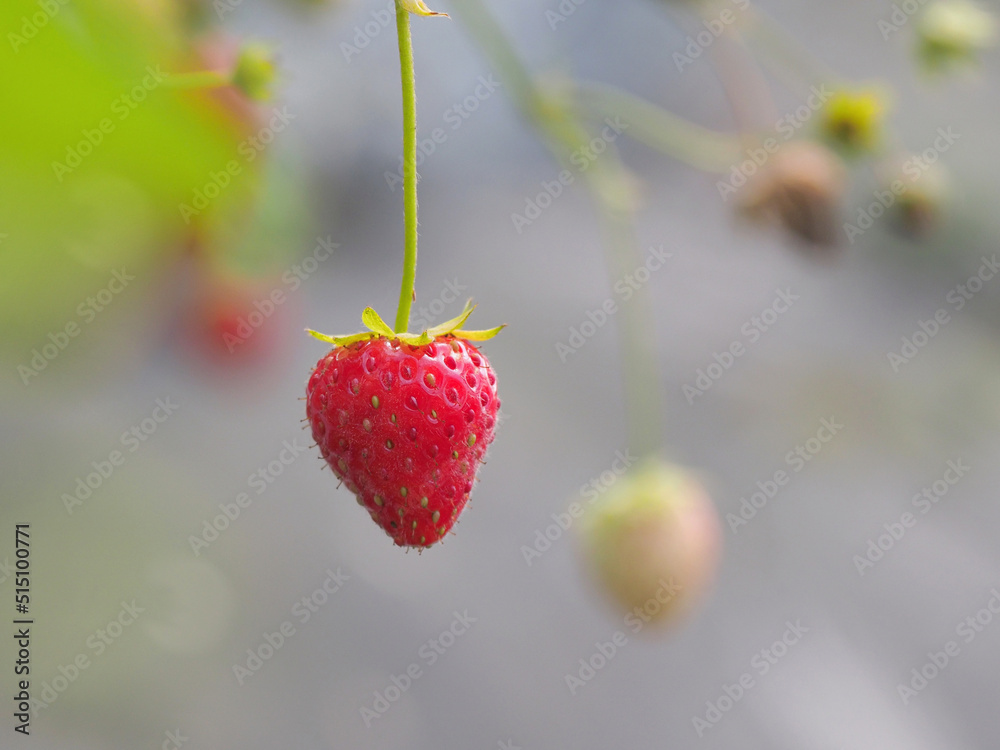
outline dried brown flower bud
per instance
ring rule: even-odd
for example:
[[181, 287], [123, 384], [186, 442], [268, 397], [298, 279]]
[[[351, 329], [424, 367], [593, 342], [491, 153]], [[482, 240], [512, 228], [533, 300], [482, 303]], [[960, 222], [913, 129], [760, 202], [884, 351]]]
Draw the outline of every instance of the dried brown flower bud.
[[846, 185], [846, 171], [841, 159], [828, 148], [813, 141], [800, 140], [788, 143], [775, 152], [747, 187], [740, 209], [749, 217], [782, 226], [799, 239], [815, 247], [830, 247], [836, 243], [840, 206]]

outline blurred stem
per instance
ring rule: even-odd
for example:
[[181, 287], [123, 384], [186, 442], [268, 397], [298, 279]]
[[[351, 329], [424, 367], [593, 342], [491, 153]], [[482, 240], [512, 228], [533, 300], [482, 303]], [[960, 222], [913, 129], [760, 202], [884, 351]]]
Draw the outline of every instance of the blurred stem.
[[725, 30], [716, 44], [710, 48], [708, 54], [731, 110], [737, 127], [742, 134], [744, 148], [749, 148], [756, 144], [759, 133], [777, 121], [779, 116], [771, 95], [770, 88], [759, 67], [757, 61], [746, 46], [738, 30], [729, 27]]
[[740, 26], [748, 37], [755, 42], [757, 47], [763, 51], [767, 67], [791, 90], [799, 89], [799, 93], [807, 92], [811, 86], [827, 83], [836, 83], [840, 78], [834, 71], [818, 61], [812, 53], [789, 34], [767, 14], [754, 7], [749, 7], [742, 13]]
[[195, 89], [224, 87], [232, 84], [232, 74], [219, 71], [199, 71], [197, 72], [167, 75], [164, 81], [165, 86], [177, 89]]
[[[650, 455], [661, 448], [665, 410], [659, 380], [659, 368], [653, 332], [653, 309], [646, 285], [637, 290], [631, 299], [618, 305], [621, 322], [618, 328], [621, 339], [622, 375], [625, 392], [630, 446], [640, 456]], [[609, 271], [615, 280], [634, 273], [644, 260], [639, 253], [633, 214], [629, 211], [616, 209], [599, 200], [601, 217]]]
[[580, 85], [580, 99], [601, 116], [619, 116], [629, 125], [628, 136], [655, 150], [703, 171], [714, 172], [725, 172], [739, 156], [741, 146], [736, 138], [701, 127], [642, 98], [619, 88], [603, 84], [588, 83]]
[[[539, 86], [482, 0], [463, 0], [454, 6], [454, 13], [464, 21], [489, 60], [499, 72], [514, 103], [523, 115], [541, 134], [545, 144], [561, 164], [570, 166], [572, 154], [590, 143], [591, 135], [575, 115], [570, 102], [553, 96]], [[620, 327], [624, 384], [630, 445], [641, 457], [660, 449], [663, 411], [658, 385], [658, 368], [651, 348], [654, 338], [649, 332], [650, 310], [647, 288], [642, 286], [627, 304], [620, 305], [622, 320]], [[582, 174], [601, 217], [607, 268], [613, 284], [643, 264], [634, 233], [633, 179], [610, 148]]]
[[401, 74], [403, 114], [403, 156], [405, 241], [403, 275], [394, 331], [398, 333], [407, 332], [415, 287], [418, 243], [417, 156], [417, 121], [414, 64], [409, 12], [396, 0], [396, 16]]

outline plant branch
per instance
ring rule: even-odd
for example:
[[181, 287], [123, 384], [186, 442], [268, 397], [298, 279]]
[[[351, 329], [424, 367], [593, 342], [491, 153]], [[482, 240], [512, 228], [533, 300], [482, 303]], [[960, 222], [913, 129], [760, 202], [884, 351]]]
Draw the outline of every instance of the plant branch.
[[219, 71], [198, 71], [189, 73], [171, 74], [165, 77], [164, 85], [170, 88], [184, 89], [218, 88], [233, 84], [232, 74]]
[[395, 333], [407, 332], [415, 288], [418, 242], [417, 157], [417, 134], [415, 80], [410, 14], [402, 5], [400, 0], [396, 0], [396, 16], [402, 87], [403, 121], [404, 224], [405, 230], [404, 263], [399, 301], [395, 323]]
[[700, 170], [711, 172], [724, 172], [740, 157], [740, 143], [736, 137], [703, 128], [648, 101], [627, 91], [605, 84], [587, 83], [579, 87], [580, 102], [602, 116], [619, 116], [629, 125], [627, 135], [649, 147]]

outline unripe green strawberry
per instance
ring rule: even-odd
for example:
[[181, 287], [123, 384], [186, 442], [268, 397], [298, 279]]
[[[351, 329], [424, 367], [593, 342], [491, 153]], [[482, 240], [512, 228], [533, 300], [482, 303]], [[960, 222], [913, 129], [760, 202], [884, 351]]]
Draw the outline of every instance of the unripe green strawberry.
[[930, 72], [945, 72], [952, 68], [975, 62], [980, 52], [995, 44], [997, 37], [997, 22], [992, 14], [975, 3], [968, 0], [937, 0], [925, 8], [917, 23], [918, 56]]
[[884, 138], [884, 122], [888, 97], [880, 88], [873, 86], [858, 90], [837, 89], [819, 114], [819, 131], [829, 144], [847, 156], [858, 156], [873, 153], [879, 148]]
[[899, 196], [896, 204], [891, 208], [894, 220], [893, 225], [903, 236], [912, 239], [920, 239], [933, 232], [939, 225], [946, 210], [950, 195], [950, 177], [947, 169], [940, 161], [932, 165], [921, 164], [927, 171], [919, 173], [919, 179], [913, 179], [914, 171], [900, 172], [891, 180], [887, 180], [883, 189]]
[[256, 101], [266, 101], [271, 98], [272, 88], [277, 74], [276, 69], [274, 52], [269, 45], [258, 42], [251, 42], [246, 44], [240, 49], [233, 75], [233, 84], [250, 99]]
[[583, 517], [581, 528], [587, 563], [604, 591], [622, 607], [643, 619], [658, 623], [667, 622], [690, 608], [702, 595], [713, 579], [717, 567], [721, 544], [720, 527], [715, 509], [700, 482], [684, 469], [653, 459], [648, 459], [616, 483]]

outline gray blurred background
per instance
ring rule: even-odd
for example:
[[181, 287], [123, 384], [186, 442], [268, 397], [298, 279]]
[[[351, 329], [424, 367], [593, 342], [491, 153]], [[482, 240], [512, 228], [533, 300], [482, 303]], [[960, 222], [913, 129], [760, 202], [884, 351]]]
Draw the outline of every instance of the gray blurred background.
[[[300, 331], [351, 332], [366, 304], [390, 316], [397, 294], [402, 241], [401, 191], [386, 184], [399, 156], [398, 57], [391, 25], [348, 63], [341, 49], [386, 1], [357, 0], [306, 17], [248, 0], [225, 18], [232, 30], [279, 41], [285, 81], [281, 100], [295, 116], [275, 151], [306, 165], [313, 225], [297, 248], [304, 257], [327, 235], [339, 246], [273, 319], [276, 347], [248, 373], [207, 368], [183, 354], [168, 316], [148, 311], [164, 289], [137, 285], [88, 334], [87, 349], [23, 387], [5, 366], [0, 560], [13, 562], [13, 523], [31, 523], [34, 602], [33, 685], [50, 684], [82, 653], [91, 663], [32, 722], [32, 744], [48, 748], [334, 748], [730, 747], [798, 750], [991, 748], [1000, 740], [996, 698], [1000, 668], [1000, 623], [980, 625], [968, 643], [959, 624], [986, 608], [1000, 582], [997, 503], [1000, 400], [1000, 279], [955, 313], [945, 297], [997, 251], [999, 67], [994, 53], [977, 74], [932, 86], [915, 71], [906, 30], [884, 41], [876, 23], [892, 11], [890, 3], [759, 3], [819, 58], [852, 80], [888, 80], [896, 90], [891, 121], [909, 149], [924, 150], [943, 126], [961, 135], [946, 157], [954, 188], [948, 217], [934, 237], [917, 245], [898, 239], [885, 219], [831, 263], [813, 263], [778, 235], [736, 221], [710, 177], [625, 140], [617, 145], [646, 188], [638, 235], [643, 249], [662, 246], [673, 256], [648, 282], [654, 313], [647, 326], [662, 367], [668, 457], [702, 472], [723, 519], [724, 559], [714, 589], [693, 616], [666, 632], [632, 634], [583, 574], [573, 528], [528, 565], [522, 549], [628, 446], [615, 325], [605, 326], [564, 364], [554, 347], [613, 293], [591, 204], [582, 188], [571, 189], [519, 234], [510, 217], [560, 171], [500, 87], [422, 165], [418, 307], [465, 287], [441, 317], [457, 314], [466, 295], [479, 302], [479, 325], [510, 324], [485, 350], [498, 373], [504, 418], [469, 508], [445, 543], [420, 555], [394, 548], [308, 449], [281, 465], [283, 441], [307, 448], [301, 397], [311, 367], [325, 349]], [[557, 4], [511, 0], [494, 9], [532, 65], [624, 86], [711, 128], [733, 129], [732, 117], [707, 59], [678, 72], [672, 58], [695, 27], [688, 17], [652, 2], [588, 0], [553, 31], [544, 13]], [[459, 22], [418, 21], [415, 38], [422, 136], [493, 72]], [[682, 391], [782, 289], [800, 298], [704, 395], [690, 404]], [[71, 515], [61, 498], [153, 411], [159, 398], [179, 406]], [[745, 526], [724, 520], [820, 428], [824, 418], [844, 426]], [[894, 372], [886, 356], [944, 306], [952, 317], [911, 362]], [[193, 554], [190, 539], [243, 491], [253, 500], [207, 548]], [[585, 686], [572, 692], [566, 682], [619, 629], [629, 640]], [[961, 648], [925, 687], [904, 701], [898, 688], [951, 640]], [[855, 559], [907, 511], [916, 521], [862, 576]], [[971, 467], [926, 514], [912, 499], [944, 475], [949, 460]], [[295, 630], [251, 676], [233, 674], [287, 620]], [[694, 725], [748, 672], [753, 684], [708, 730]], [[133, 601], [144, 611], [100, 652], [92, 638]], [[785, 634], [789, 621], [808, 631], [762, 674], [761, 654]], [[300, 602], [338, 571], [344, 583], [302, 623]], [[413, 663], [420, 673], [376, 719], [362, 710], [374, 708]], [[14, 690], [12, 645], [5, 638], [0, 671], [5, 696]], [[861, 167], [850, 212], [869, 200], [875, 183]], [[10, 702], [0, 718], [0, 746], [16, 743]], [[427, 646], [451, 628], [457, 614], [475, 620], [462, 634]], [[260, 495], [248, 481], [263, 468], [273, 480]], [[792, 112], [802, 101], [778, 92], [778, 109]], [[0, 600], [13, 598], [13, 578], [5, 578]], [[111, 367], [101, 352], [126, 350]]]

